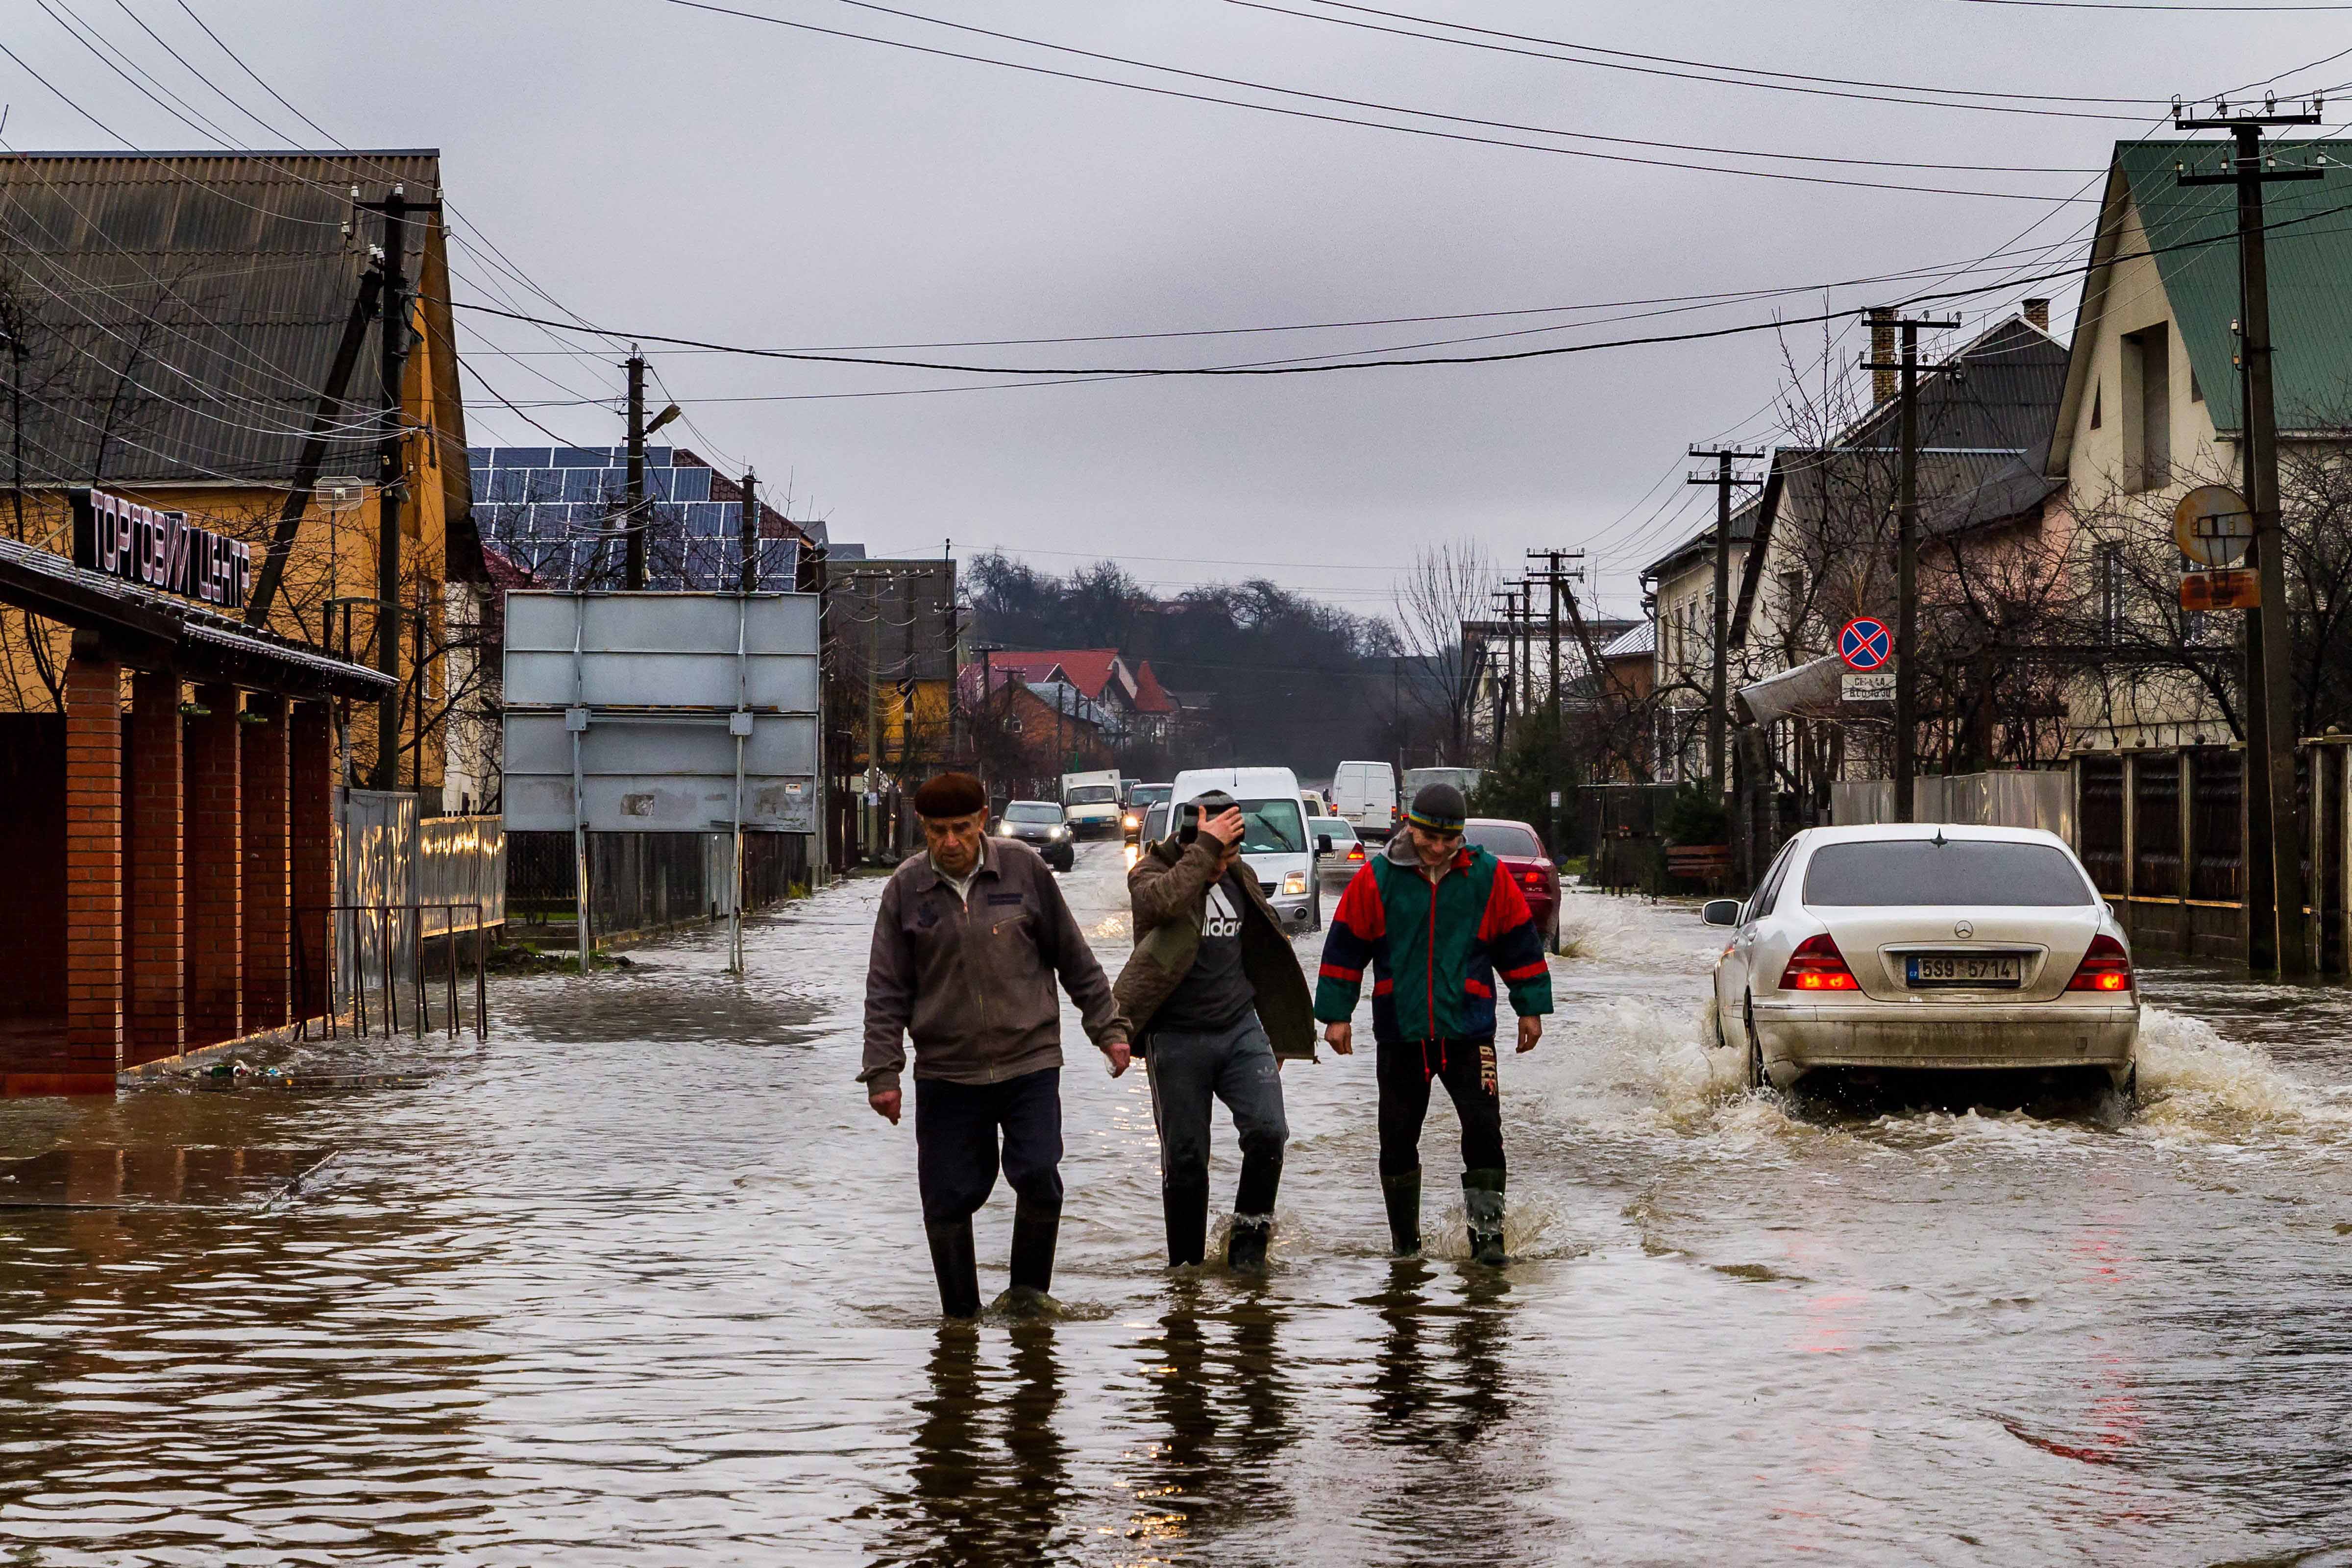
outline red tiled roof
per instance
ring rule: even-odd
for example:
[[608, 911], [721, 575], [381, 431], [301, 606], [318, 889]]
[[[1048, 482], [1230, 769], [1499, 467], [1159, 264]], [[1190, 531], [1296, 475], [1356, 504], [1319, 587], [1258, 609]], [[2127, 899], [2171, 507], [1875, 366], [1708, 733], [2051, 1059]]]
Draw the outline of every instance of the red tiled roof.
[[1135, 669], [1138, 687], [1135, 700], [1136, 710], [1140, 713], [1167, 713], [1176, 711], [1178, 704], [1163, 689], [1147, 659]]
[[1055, 668], [1059, 668], [1070, 684], [1089, 700], [1098, 700], [1111, 677], [1113, 664], [1120, 656], [1116, 648], [1060, 650], [1009, 650], [992, 654], [991, 663], [993, 669], [1017, 670], [1024, 680], [1047, 680]]

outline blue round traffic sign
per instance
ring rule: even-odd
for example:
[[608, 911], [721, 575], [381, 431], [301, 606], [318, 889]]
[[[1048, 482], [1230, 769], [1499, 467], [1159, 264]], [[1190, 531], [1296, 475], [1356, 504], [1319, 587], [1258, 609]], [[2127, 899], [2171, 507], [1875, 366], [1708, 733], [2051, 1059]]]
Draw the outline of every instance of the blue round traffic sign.
[[1859, 672], [1879, 669], [1890, 661], [1892, 650], [1891, 635], [1884, 623], [1873, 617], [1858, 617], [1844, 625], [1839, 639], [1839, 655], [1849, 668]]

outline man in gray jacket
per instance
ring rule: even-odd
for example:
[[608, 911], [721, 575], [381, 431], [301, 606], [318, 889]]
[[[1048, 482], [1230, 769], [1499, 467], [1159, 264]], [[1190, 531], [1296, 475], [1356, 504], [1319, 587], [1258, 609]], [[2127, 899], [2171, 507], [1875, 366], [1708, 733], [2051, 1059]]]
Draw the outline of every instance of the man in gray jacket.
[[945, 773], [928, 781], [915, 795], [928, 849], [900, 865], [883, 892], [870, 954], [861, 1072], [872, 1109], [895, 1125], [901, 1118], [905, 1036], [913, 1038], [918, 1173], [926, 1227], [944, 1312], [954, 1318], [974, 1317], [981, 1309], [971, 1219], [992, 1190], [999, 1165], [1017, 1195], [1006, 1306], [1035, 1305], [1049, 1289], [1063, 1196], [1059, 1073], [1062, 1063], [1055, 976], [1081, 1010], [1084, 1026], [1117, 1077], [1129, 1066], [1129, 1031], [1101, 970], [1044, 861], [1024, 844], [983, 836], [988, 802], [983, 786], [969, 774]]
[[1227, 1248], [1228, 1267], [1241, 1274], [1265, 1268], [1288, 1132], [1278, 1072], [1280, 1059], [1313, 1058], [1313, 1005], [1295, 952], [1241, 852], [1247, 825], [1233, 797], [1216, 790], [1176, 808], [1179, 832], [1142, 852], [1128, 875], [1137, 949], [1120, 976], [1114, 994], [1138, 1034], [1138, 1054], [1145, 1054], [1161, 1155], [1164, 1214], [1171, 1266], [1199, 1264], [1206, 1252], [1212, 1099], [1223, 1100], [1233, 1115], [1243, 1157]]

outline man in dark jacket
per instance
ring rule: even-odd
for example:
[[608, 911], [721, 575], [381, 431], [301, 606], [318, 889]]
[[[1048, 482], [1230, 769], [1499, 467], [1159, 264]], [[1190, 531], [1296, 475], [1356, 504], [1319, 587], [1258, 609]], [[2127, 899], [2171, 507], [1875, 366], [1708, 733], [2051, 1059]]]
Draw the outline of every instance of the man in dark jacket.
[[1368, 962], [1374, 973], [1373, 1013], [1380, 1100], [1380, 1167], [1395, 1250], [1406, 1256], [1419, 1249], [1420, 1140], [1433, 1076], [1444, 1080], [1460, 1118], [1465, 1207], [1473, 1258], [1481, 1263], [1502, 1264], [1505, 1162], [1499, 1119], [1495, 984], [1498, 969], [1518, 1018], [1517, 1049], [1533, 1050], [1552, 1005], [1547, 957], [1522, 894], [1489, 852], [1463, 845], [1467, 803], [1454, 786], [1431, 784], [1415, 795], [1403, 829], [1350, 880], [1331, 918], [1317, 989], [1316, 1012], [1336, 1053], [1352, 1053], [1351, 1023]]
[[1013, 841], [984, 837], [987, 795], [976, 778], [948, 773], [928, 781], [915, 795], [928, 850], [903, 862], [884, 889], [872, 942], [865, 1016], [864, 1081], [872, 1109], [895, 1125], [901, 1118], [902, 1036], [914, 1040], [918, 1170], [927, 1233], [944, 1310], [950, 1317], [971, 1318], [981, 1310], [971, 1218], [992, 1190], [999, 1164], [1016, 1195], [1007, 1306], [1042, 1301], [1050, 1285], [1062, 1202], [1058, 975], [1115, 1077], [1129, 1066], [1129, 1033], [1102, 972], [1047, 868], [1034, 851]]
[[1161, 1153], [1164, 1212], [1171, 1267], [1201, 1263], [1206, 1249], [1212, 1098], [1223, 1100], [1234, 1118], [1243, 1156], [1227, 1252], [1228, 1266], [1238, 1272], [1260, 1272], [1265, 1267], [1287, 1132], [1278, 1073], [1280, 1059], [1313, 1058], [1313, 1006], [1296, 956], [1254, 873], [1239, 858], [1246, 822], [1230, 795], [1214, 790], [1179, 808], [1181, 830], [1141, 853], [1128, 875], [1136, 948], [1114, 992], [1136, 1032], [1136, 1053], [1145, 1057]]

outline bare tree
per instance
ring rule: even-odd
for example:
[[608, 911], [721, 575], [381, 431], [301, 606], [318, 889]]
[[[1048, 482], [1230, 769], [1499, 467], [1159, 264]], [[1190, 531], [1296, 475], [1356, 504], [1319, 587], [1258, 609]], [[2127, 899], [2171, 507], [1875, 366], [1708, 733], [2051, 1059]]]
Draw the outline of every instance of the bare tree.
[[1445, 761], [1459, 763], [1467, 758], [1469, 723], [1477, 691], [1480, 668], [1464, 633], [1464, 623], [1484, 617], [1500, 574], [1492, 558], [1475, 538], [1463, 538], [1424, 547], [1394, 590], [1398, 633], [1404, 655], [1419, 666], [1423, 678], [1412, 685], [1412, 699], [1432, 722], [1443, 728], [1450, 747]]

